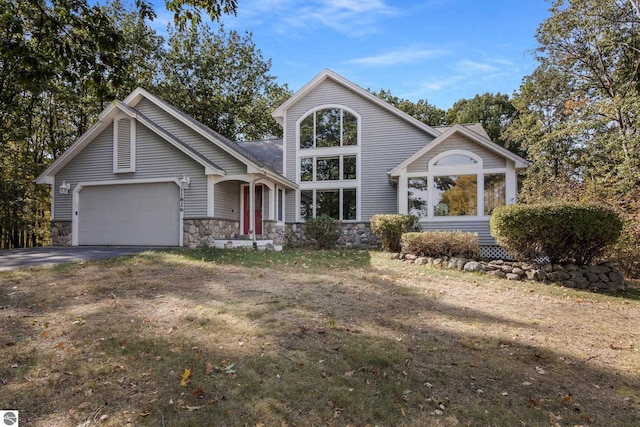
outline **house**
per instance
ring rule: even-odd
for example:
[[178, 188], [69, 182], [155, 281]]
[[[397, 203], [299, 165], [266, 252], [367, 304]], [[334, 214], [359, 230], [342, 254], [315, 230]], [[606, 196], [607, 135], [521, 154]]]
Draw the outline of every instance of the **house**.
[[368, 246], [375, 242], [368, 223], [374, 214], [409, 213], [419, 216], [422, 230], [457, 230], [477, 232], [483, 247], [496, 247], [488, 227], [491, 211], [501, 205], [515, 203], [517, 195], [517, 173], [529, 166], [526, 160], [492, 142], [479, 124], [429, 127], [330, 70], [324, 70], [272, 113], [283, 128], [283, 139], [233, 143], [142, 88], [137, 89], [123, 101], [115, 101], [100, 114], [98, 121], [40, 175], [35, 182], [51, 186], [52, 236], [53, 245], [97, 245], [220, 246], [231, 241], [295, 246], [303, 242], [304, 219], [325, 214], [338, 219], [343, 230], [339, 243], [345, 246]]

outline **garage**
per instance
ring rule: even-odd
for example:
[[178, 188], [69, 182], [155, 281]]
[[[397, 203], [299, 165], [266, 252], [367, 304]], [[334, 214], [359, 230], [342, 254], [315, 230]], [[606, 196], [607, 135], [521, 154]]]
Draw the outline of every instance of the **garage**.
[[179, 187], [173, 182], [162, 182], [160, 183], [139, 183], [87, 186], [83, 187], [78, 194], [77, 221], [78, 245], [179, 246], [181, 229]]

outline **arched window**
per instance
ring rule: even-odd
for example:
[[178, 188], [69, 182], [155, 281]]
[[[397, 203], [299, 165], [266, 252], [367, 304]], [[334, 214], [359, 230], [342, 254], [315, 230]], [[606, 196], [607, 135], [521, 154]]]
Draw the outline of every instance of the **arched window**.
[[335, 147], [357, 145], [358, 141], [358, 121], [356, 116], [350, 112], [340, 107], [318, 109], [311, 113], [300, 122], [300, 149], [306, 149], [328, 147]]
[[506, 201], [506, 176], [504, 171], [496, 170], [484, 170], [482, 158], [471, 152], [460, 150], [450, 150], [437, 155], [429, 161], [427, 174], [414, 174], [408, 178], [408, 207], [409, 213], [421, 217], [462, 217], [490, 215], [495, 208], [504, 205]]
[[360, 155], [359, 138], [359, 116], [354, 112], [340, 106], [323, 106], [310, 112], [298, 122], [298, 139], [300, 149], [297, 154], [297, 181], [300, 186], [299, 195], [299, 220], [325, 215], [344, 221], [354, 221], [358, 219], [358, 189], [360, 171], [359, 160]]

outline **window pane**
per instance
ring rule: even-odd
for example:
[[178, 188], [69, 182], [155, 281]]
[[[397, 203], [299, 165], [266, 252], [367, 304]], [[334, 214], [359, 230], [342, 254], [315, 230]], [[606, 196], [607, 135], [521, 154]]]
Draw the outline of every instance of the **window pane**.
[[343, 110], [343, 145], [347, 146], [350, 145], [357, 145], [357, 118], [352, 114], [348, 112]]
[[301, 164], [300, 169], [300, 180], [304, 182], [305, 181], [313, 181], [313, 158], [301, 158], [300, 161]]
[[323, 215], [331, 217], [337, 220], [339, 219], [339, 190], [316, 190], [316, 217]]
[[278, 189], [277, 194], [277, 207], [278, 211], [277, 212], [277, 220], [280, 222], [284, 221], [283, 220], [284, 206], [284, 193], [282, 189]]
[[357, 179], [356, 172], [356, 156], [343, 156], [343, 180], [352, 180]]
[[313, 122], [314, 114], [312, 113], [303, 120], [300, 124], [300, 148], [313, 148]]
[[316, 180], [319, 181], [335, 180], [339, 180], [339, 176], [340, 170], [339, 157], [323, 157], [317, 158], [316, 171]]
[[426, 177], [408, 178], [408, 194], [409, 214], [415, 215], [418, 217], [427, 217], [428, 213], [428, 178]]
[[488, 174], [484, 176], [484, 215], [491, 215], [494, 209], [501, 206], [504, 206], [506, 201], [506, 183], [505, 174]]
[[324, 109], [316, 112], [316, 147], [333, 147], [340, 146], [340, 115], [341, 109]]
[[458, 176], [438, 176], [434, 177], [434, 216], [456, 216], [477, 215], [477, 175], [462, 175]]
[[356, 192], [356, 189], [343, 189], [343, 211], [342, 215], [344, 220], [356, 220], [357, 218]]
[[436, 166], [443, 166], [462, 165], [466, 165], [477, 164], [477, 161], [466, 155], [454, 154], [455, 155], [450, 155], [442, 158], [435, 163]]
[[300, 208], [300, 216], [302, 220], [314, 217], [313, 216], [313, 190], [304, 190], [300, 192], [301, 197]]

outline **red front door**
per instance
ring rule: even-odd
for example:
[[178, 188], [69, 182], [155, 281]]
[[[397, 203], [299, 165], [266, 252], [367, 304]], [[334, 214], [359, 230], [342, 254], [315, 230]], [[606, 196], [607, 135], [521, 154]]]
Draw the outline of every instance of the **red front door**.
[[[255, 206], [255, 235], [262, 235], [262, 198], [263, 192], [262, 185], [255, 185]], [[247, 235], [250, 234], [251, 225], [250, 214], [250, 207], [249, 190], [250, 186], [246, 185], [243, 189], [243, 203], [244, 207], [243, 218], [243, 234]]]

